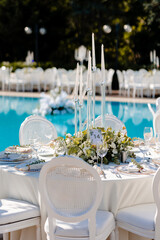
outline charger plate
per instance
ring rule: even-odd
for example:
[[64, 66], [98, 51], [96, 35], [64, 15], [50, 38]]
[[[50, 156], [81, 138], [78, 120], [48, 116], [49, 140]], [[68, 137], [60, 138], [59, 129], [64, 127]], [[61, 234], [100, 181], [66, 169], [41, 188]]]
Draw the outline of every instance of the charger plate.
[[7, 163], [7, 164], [10, 163], [15, 163], [25, 161], [30, 159], [31, 157], [31, 155], [25, 154], [26, 155], [22, 155], [15, 153], [5, 154], [5, 152], [1, 152], [0, 155], [0, 162]]
[[148, 167], [149, 168], [145, 168], [143, 164], [144, 169], [142, 170], [137, 169], [139, 168], [131, 169], [127, 166], [129, 165], [121, 165], [115, 168], [119, 173], [132, 175], [150, 175], [155, 173], [157, 169], [156, 167], [152, 167], [152, 169]]
[[6, 148], [5, 151], [6, 153], [10, 153], [25, 154], [30, 154], [34, 151], [33, 150], [31, 146], [22, 146], [14, 145], [16, 146], [11, 146]]

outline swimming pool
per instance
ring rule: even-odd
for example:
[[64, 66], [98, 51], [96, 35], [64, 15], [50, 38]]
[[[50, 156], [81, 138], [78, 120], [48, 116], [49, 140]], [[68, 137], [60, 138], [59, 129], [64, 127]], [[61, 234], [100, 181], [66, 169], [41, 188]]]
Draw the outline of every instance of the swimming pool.
[[[0, 99], [0, 152], [8, 146], [19, 144], [19, 128], [24, 119], [30, 115], [31, 115], [33, 110], [38, 106], [39, 102], [39, 98], [34, 98], [12, 97], [2, 96]], [[106, 108], [106, 113], [113, 114], [118, 117], [122, 121], [123, 121], [127, 129], [128, 136], [133, 137], [143, 137], [143, 131], [145, 126], [149, 126], [152, 127], [152, 119], [153, 121], [152, 115], [149, 110], [147, 104], [137, 103], [108, 102], [106, 102], [105, 110]], [[65, 115], [59, 115], [53, 116], [49, 115], [45, 117], [54, 124], [57, 130], [59, 136], [63, 136], [67, 132], [73, 134], [74, 132], [74, 114], [67, 114]], [[96, 101], [96, 107], [95, 111], [96, 113], [96, 117], [101, 114], [101, 105], [100, 101]], [[83, 121], [87, 120], [86, 119], [86, 101], [84, 104], [83, 112], [82, 117], [83, 115]]]

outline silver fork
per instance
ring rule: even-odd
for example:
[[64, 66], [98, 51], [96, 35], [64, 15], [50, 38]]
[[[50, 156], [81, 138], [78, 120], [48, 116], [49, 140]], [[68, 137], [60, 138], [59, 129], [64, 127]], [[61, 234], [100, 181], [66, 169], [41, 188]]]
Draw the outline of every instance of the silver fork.
[[118, 177], [116, 178], [122, 178], [119, 172], [114, 169], [112, 171], [110, 171]]

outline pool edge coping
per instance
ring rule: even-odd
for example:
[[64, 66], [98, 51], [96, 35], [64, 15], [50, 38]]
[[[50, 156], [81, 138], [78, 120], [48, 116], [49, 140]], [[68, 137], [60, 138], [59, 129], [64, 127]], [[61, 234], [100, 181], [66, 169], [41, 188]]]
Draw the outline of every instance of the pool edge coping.
[[[129, 103], [129, 102], [134, 103], [151, 103], [155, 104], [156, 100], [155, 98], [134, 98], [117, 95], [110, 95], [106, 96], [106, 101], [120, 102], [124, 102]], [[4, 96], [17, 97], [39, 98], [41, 97], [41, 93], [37, 92], [18, 92], [4, 91], [0, 91], [0, 96]], [[101, 101], [101, 96], [96, 96], [96, 100], [99, 101]], [[68, 95], [68, 98], [71, 99], [74, 97], [72, 95]], [[85, 96], [85, 101], [87, 98], [87, 96]]]

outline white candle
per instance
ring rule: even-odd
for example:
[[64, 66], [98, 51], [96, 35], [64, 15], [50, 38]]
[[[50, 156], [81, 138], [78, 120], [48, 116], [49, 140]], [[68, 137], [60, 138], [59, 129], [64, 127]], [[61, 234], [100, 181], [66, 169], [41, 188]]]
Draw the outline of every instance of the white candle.
[[79, 63], [77, 63], [76, 77], [75, 87], [75, 91], [74, 96], [75, 94], [75, 100], [79, 99], [78, 98], [78, 92], [79, 78]]
[[96, 66], [95, 52], [95, 46], [94, 33], [92, 33], [92, 66], [94, 70]]
[[82, 89], [83, 89], [83, 80], [82, 71], [82, 67], [81, 65], [80, 74], [80, 104], [83, 104]]
[[153, 60], [153, 55], [151, 50], [150, 52], [150, 61], [152, 64]]
[[101, 82], [103, 82], [104, 84], [105, 80], [105, 67], [104, 54], [104, 46], [102, 43], [101, 48], [101, 75], [102, 77]]
[[88, 66], [87, 79], [87, 90], [90, 89], [90, 80], [91, 76], [90, 78], [91, 72], [91, 53], [89, 50], [89, 52], [88, 55], [89, 53], [88, 60]]

